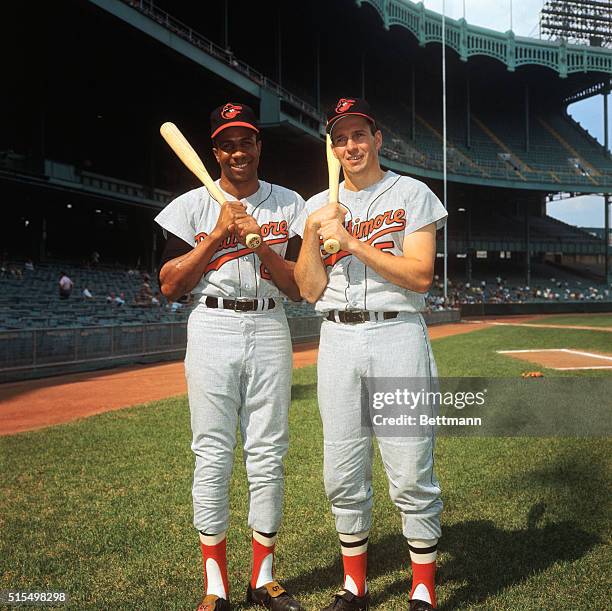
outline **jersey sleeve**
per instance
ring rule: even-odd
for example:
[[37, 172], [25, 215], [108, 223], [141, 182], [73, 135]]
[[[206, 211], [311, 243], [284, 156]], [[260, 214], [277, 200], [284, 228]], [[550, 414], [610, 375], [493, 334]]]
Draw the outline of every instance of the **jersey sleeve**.
[[294, 201], [288, 216], [288, 222], [289, 238], [297, 236], [302, 237], [303, 233], [303, 226], [305, 222], [305, 217], [302, 219], [305, 207], [305, 201], [297, 192], [293, 192], [294, 197]]
[[197, 204], [198, 195], [196, 191], [191, 191], [178, 197], [170, 202], [154, 219], [162, 228], [178, 237], [188, 244], [194, 245], [196, 232], [195, 212]]
[[315, 195], [305, 202], [299, 214], [295, 220], [293, 229], [295, 234], [303, 238], [307, 219], [310, 214], [327, 203], [327, 191]]
[[438, 198], [427, 185], [416, 180], [414, 184], [409, 186], [405, 198], [405, 202], [406, 218], [407, 222], [405, 230], [405, 236], [424, 227], [435, 222], [436, 230], [441, 229], [446, 223], [448, 213]]

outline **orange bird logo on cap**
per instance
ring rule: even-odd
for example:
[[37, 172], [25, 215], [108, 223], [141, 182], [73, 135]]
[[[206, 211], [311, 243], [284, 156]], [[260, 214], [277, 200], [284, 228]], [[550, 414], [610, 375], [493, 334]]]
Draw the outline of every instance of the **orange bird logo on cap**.
[[338, 102], [337, 106], [336, 107], [336, 111], [337, 113], [341, 113], [345, 112], [351, 108], [355, 102], [355, 101], [356, 100], [352, 99], [341, 98]]
[[223, 108], [221, 112], [221, 116], [225, 119], [232, 119], [241, 113], [242, 109], [242, 105], [235, 105], [231, 103], [227, 103]]

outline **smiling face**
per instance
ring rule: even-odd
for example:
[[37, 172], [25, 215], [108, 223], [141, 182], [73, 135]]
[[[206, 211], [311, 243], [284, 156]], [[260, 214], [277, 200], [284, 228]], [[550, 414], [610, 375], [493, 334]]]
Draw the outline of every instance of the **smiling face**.
[[382, 144], [382, 134], [378, 129], [372, 134], [371, 123], [366, 118], [358, 116], [347, 116], [338, 120], [332, 130], [331, 136], [334, 153], [342, 165], [345, 174], [356, 176], [366, 176], [371, 173], [380, 173], [380, 168], [378, 158], [378, 153]]
[[222, 177], [231, 183], [242, 184], [253, 182], [257, 182], [257, 173], [261, 149], [261, 141], [257, 141], [257, 135], [253, 130], [245, 127], [227, 127], [214, 139], [213, 152], [221, 168]]

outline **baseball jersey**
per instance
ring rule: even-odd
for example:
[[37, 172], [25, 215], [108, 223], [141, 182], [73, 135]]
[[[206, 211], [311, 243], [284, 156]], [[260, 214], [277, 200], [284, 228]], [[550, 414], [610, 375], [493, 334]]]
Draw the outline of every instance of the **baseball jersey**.
[[[196, 296], [209, 296], [235, 299], [240, 298], [278, 298], [281, 293], [273, 282], [269, 273], [254, 252], [239, 242], [235, 236], [231, 235], [224, 239], [212, 257], [200, 281], [191, 292]], [[297, 192], [259, 180], [258, 192], [241, 200], [246, 206], [246, 212], [254, 217], [261, 229], [262, 237], [275, 252], [284, 258], [289, 238], [296, 235], [295, 222], [304, 210], [305, 202]], [[214, 229], [221, 209], [204, 186], [183, 194], [172, 201], [156, 216], [155, 221], [163, 228], [195, 247], [201, 241]], [[228, 201], [236, 201], [235, 197], [224, 193]]]
[[[432, 223], [439, 229], [444, 226], [448, 213], [435, 195], [423, 182], [388, 171], [380, 181], [361, 191], [349, 191], [341, 182], [338, 199], [348, 210], [344, 220], [347, 231], [359, 239], [385, 252], [398, 256], [403, 256], [403, 241], [405, 236]], [[345, 310], [400, 311], [420, 312], [425, 309], [425, 295], [393, 284], [345, 250], [331, 255], [322, 250], [324, 262], [328, 276], [328, 285], [315, 305], [316, 311]], [[328, 191], [324, 191], [310, 198], [295, 228], [302, 236], [307, 216], [328, 203]]]

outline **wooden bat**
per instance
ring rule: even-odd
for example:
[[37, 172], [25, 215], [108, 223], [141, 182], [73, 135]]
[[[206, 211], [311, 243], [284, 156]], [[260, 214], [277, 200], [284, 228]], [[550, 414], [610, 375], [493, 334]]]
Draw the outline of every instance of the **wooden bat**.
[[[160, 126], [160, 133], [175, 153], [188, 169], [201, 181], [208, 191], [213, 199], [220, 205], [224, 204], [226, 200], [225, 196], [212, 179], [205, 167], [201, 159], [175, 124], [170, 122], [166, 122]], [[252, 233], [247, 235], [245, 240], [247, 247], [254, 249], [258, 248], [262, 244], [262, 239], [260, 235]]]
[[[339, 192], [339, 182], [341, 165], [333, 153], [330, 135], [326, 135], [326, 152], [328, 169], [329, 185], [329, 202], [338, 202]], [[325, 241], [323, 246], [325, 251], [330, 254], [338, 252], [340, 248], [338, 240], [334, 238], [330, 238]]]

